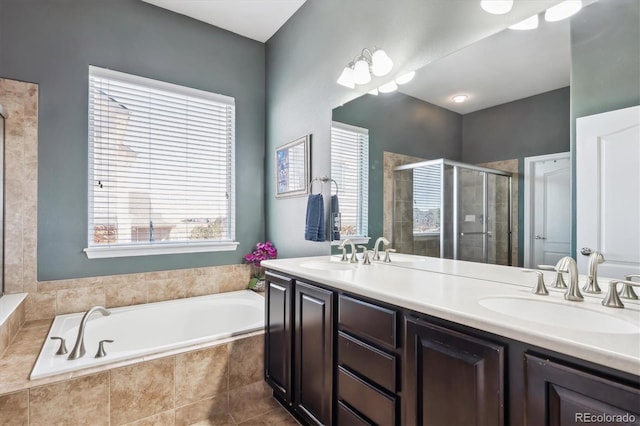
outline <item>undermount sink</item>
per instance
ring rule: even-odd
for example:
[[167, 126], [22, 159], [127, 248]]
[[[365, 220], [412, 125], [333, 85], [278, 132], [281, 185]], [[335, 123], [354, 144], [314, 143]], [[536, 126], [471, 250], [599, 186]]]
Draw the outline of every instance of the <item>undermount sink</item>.
[[301, 263], [300, 266], [304, 268], [317, 270], [332, 271], [347, 271], [355, 269], [357, 264], [353, 263], [340, 262], [334, 261], [324, 261], [321, 260], [317, 261], [313, 261]]
[[574, 302], [556, 303], [551, 301], [512, 297], [492, 297], [479, 300], [480, 305], [492, 311], [519, 319], [523, 319], [533, 322], [552, 326], [575, 329], [584, 332], [593, 332], [619, 334], [633, 334], [640, 333], [640, 326], [615, 316], [570, 304]]

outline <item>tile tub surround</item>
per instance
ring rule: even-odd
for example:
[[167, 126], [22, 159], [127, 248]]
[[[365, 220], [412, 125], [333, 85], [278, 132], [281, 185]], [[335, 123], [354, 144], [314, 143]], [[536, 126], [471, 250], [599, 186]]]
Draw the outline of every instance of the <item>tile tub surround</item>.
[[0, 298], [0, 357], [2, 355], [16, 336], [19, 330], [25, 322], [25, 305], [24, 301], [27, 294], [19, 294], [6, 295]]
[[14, 342], [0, 359], [0, 424], [48, 425], [53, 424], [106, 424], [169, 424], [173, 425], [206, 424], [287, 424], [296, 425], [295, 421], [283, 411], [272, 397], [269, 388], [263, 383], [263, 332], [257, 332], [212, 346], [184, 352], [166, 355], [75, 376], [65, 375], [33, 381], [26, 380], [50, 324], [50, 320], [27, 322]]

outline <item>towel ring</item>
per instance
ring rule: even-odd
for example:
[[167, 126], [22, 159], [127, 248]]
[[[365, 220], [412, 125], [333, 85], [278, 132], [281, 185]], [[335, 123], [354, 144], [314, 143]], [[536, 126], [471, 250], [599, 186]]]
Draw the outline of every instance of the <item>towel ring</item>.
[[313, 193], [313, 183], [317, 181], [321, 183], [320, 191], [317, 193], [320, 194], [323, 192], [324, 183], [330, 182], [335, 185], [336, 193], [330, 195], [338, 195], [339, 188], [337, 182], [333, 179], [328, 178], [330, 177], [324, 176], [322, 177], [317, 177], [311, 180], [310, 185], [310, 193], [314, 195], [318, 195]]
[[323, 192], [324, 181], [320, 178], [314, 178], [310, 183], [310, 193], [314, 195], [318, 195], [313, 193], [313, 183], [317, 181], [321, 183], [320, 191], [317, 193], [320, 194]]
[[336, 188], [335, 194], [330, 194], [332, 195], [336, 195], [337, 197], [339, 190], [339, 188], [337, 183], [334, 179], [330, 179], [331, 183], [334, 184], [335, 184], [335, 190]]

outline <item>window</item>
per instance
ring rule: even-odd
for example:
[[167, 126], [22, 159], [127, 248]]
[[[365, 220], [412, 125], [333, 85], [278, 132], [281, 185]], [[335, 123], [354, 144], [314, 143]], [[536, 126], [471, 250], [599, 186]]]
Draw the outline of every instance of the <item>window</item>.
[[88, 247], [85, 251], [89, 258], [225, 250], [235, 249], [234, 140], [235, 103], [233, 98], [91, 66], [89, 70], [89, 132]]
[[360, 237], [368, 237], [368, 192], [369, 142], [368, 129], [361, 128], [337, 122], [332, 122], [331, 143], [331, 177], [337, 182], [339, 193], [339, 203], [341, 215], [341, 238]]
[[414, 235], [422, 235], [440, 232], [441, 187], [441, 180], [442, 166], [439, 164], [420, 167], [413, 169], [413, 231]]

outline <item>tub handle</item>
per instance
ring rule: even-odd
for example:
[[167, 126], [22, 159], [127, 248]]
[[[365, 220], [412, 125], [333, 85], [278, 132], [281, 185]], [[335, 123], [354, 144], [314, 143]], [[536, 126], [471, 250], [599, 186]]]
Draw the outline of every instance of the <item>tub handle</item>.
[[106, 339], [108, 340], [101, 340], [99, 343], [99, 347], [97, 352], [95, 356], [95, 358], [100, 358], [106, 356], [107, 354], [104, 348], [104, 343], [113, 343], [114, 341], [115, 340], [110, 340]]
[[61, 337], [55, 336], [50, 337], [51, 340], [60, 340], [60, 344], [58, 349], [55, 354], [56, 355], [62, 355], [67, 354], [68, 350], [65, 343], [65, 339]]

